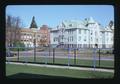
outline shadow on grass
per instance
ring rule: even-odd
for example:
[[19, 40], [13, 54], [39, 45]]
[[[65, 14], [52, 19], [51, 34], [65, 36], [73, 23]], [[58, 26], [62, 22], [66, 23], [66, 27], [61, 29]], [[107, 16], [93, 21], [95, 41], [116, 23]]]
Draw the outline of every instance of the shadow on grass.
[[7, 78], [14, 79], [29, 79], [33, 78], [46, 79], [78, 79], [76, 78], [67, 77], [61, 76], [57, 76], [47, 75], [37, 74], [23, 73], [18, 73], [13, 75], [7, 76]]

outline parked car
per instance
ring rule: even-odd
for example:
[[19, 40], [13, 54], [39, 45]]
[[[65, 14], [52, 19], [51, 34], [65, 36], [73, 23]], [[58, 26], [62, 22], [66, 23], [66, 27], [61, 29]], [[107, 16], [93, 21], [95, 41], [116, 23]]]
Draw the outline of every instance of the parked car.
[[10, 50], [8, 49], [6, 49], [6, 57], [12, 57], [18, 55], [15, 53], [10, 52]]
[[10, 52], [7, 52], [6, 55], [7, 57], [11, 57], [15, 56], [15, 54]]

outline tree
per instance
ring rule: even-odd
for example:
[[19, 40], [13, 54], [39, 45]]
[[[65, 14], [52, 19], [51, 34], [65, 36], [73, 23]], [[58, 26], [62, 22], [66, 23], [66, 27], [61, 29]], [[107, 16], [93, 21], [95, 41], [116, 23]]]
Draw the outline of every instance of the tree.
[[20, 32], [21, 34], [20, 30], [22, 26], [21, 25], [21, 19], [18, 17], [14, 17], [10, 15], [7, 15], [6, 18], [6, 43], [7, 47], [8, 45], [12, 46], [14, 42], [20, 41]]
[[43, 35], [40, 40], [39, 45], [45, 46], [47, 41], [47, 40], [46, 36]]
[[35, 21], [35, 17], [33, 15], [32, 21], [30, 25], [30, 28], [37, 28], [37, 25]]
[[110, 29], [113, 25], [113, 22], [112, 19], [109, 23]]
[[[19, 49], [21, 51], [25, 50], [24, 46], [25, 48], [25, 44], [19, 41], [16, 41], [13, 43], [14, 47], [16, 47], [16, 48], [12, 48], [12, 50], [17, 51]], [[22, 48], [19, 48], [20, 47]]]
[[12, 18], [9, 14], [7, 17], [6, 24], [6, 28], [11, 27], [11, 18]]

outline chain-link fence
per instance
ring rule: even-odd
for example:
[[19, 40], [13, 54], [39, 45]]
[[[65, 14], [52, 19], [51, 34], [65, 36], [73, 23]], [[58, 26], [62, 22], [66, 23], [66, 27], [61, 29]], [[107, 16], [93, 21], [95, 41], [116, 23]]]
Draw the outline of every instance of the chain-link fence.
[[56, 48], [46, 47], [42, 48], [38, 47], [34, 48], [36, 47], [7, 47], [6, 50], [6, 61], [10, 61], [25, 62], [27, 63], [28, 62], [34, 63], [49, 64], [61, 65], [74, 66], [97, 67], [110, 68], [114, 68], [114, 58], [113, 49], [111, 48], [96, 48], [98, 49], [94, 48]]

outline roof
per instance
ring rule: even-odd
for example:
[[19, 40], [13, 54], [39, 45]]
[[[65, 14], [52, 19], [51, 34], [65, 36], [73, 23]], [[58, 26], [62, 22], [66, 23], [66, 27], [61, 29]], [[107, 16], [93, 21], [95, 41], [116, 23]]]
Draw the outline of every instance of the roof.
[[95, 20], [91, 17], [89, 17], [87, 21], [89, 23], [95, 23]]
[[34, 31], [39, 32], [38, 29], [32, 28], [34, 29], [30, 28], [32, 29], [28, 28], [21, 28], [20, 30], [21, 32], [25, 32], [34, 33]]
[[65, 30], [68, 29], [77, 29], [75, 28], [81, 29], [85, 29], [89, 30], [89, 27], [86, 26], [90, 23], [94, 24], [92, 23], [97, 23], [99, 25], [100, 29], [100, 31], [112, 31], [108, 28], [103, 27], [100, 23], [99, 23], [94, 20], [93, 17], [88, 17], [90, 18], [86, 18], [83, 20], [64, 20], [56, 27], [58, 28], [54, 28], [50, 31], [58, 31], [59, 28], [65, 28]]
[[58, 25], [58, 28], [64, 27], [63, 28], [67, 29], [80, 28], [87, 29], [86, 25], [85, 27], [86, 23], [84, 21], [78, 20], [64, 20], [63, 22]]

